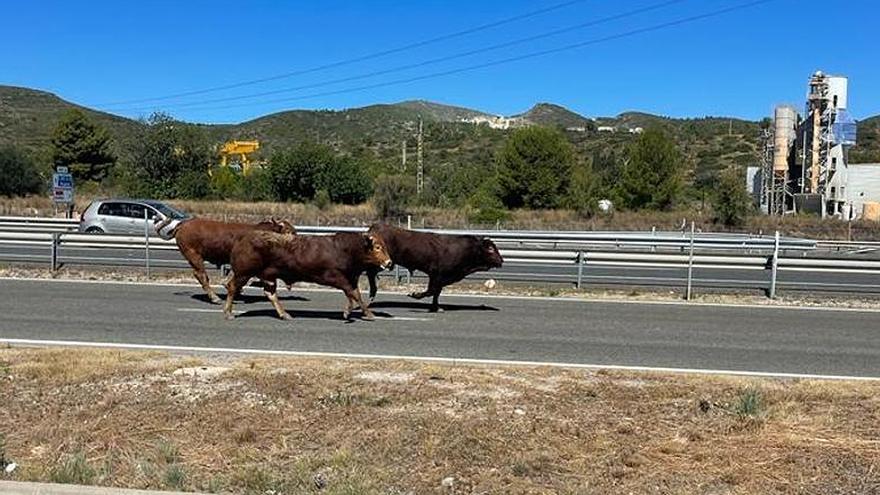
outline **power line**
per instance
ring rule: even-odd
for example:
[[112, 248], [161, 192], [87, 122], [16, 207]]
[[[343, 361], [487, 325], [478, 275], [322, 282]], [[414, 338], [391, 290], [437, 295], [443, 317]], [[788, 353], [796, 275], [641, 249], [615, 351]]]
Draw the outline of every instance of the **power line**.
[[586, 1], [587, 0], [572, 0], [474, 27], [397, 47], [352, 58], [271, 76], [224, 85], [161, 96], [111, 102], [92, 105], [97, 107], [160, 101], [215, 92], [253, 85], [312, 73], [374, 59], [422, 47], [486, 30], [544, 14]]
[[759, 5], [773, 2], [778, 0], [756, 0], [725, 8], [628, 31], [603, 37], [526, 54], [478, 64], [406, 78], [350, 88], [309, 94], [300, 96], [221, 106], [193, 107], [194, 110], [207, 110], [236, 108], [304, 100], [313, 98], [343, 94], [398, 85], [477, 70], [562, 52], [655, 31], [721, 15]]
[[[162, 108], [185, 108], [207, 104], [241, 100], [292, 92], [349, 82], [412, 69], [488, 52], [558, 35], [573, 31], [582, 29], [656, 10], [675, 4], [684, 2], [689, 0], [668, 0], [663, 2], [605, 17], [563, 28], [480, 48], [423, 61], [357, 75], [340, 78], [293, 87], [255, 93], [191, 102], [173, 103]], [[123, 108], [119, 111], [146, 110], [152, 107], [138, 107], [136, 108]]]

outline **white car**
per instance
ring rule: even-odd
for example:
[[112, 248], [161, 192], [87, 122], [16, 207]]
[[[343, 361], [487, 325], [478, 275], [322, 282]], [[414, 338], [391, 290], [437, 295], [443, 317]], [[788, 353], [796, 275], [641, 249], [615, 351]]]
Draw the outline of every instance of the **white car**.
[[[135, 235], [144, 235], [146, 228], [151, 236], [159, 235], [156, 230], [156, 224], [162, 222], [162, 233], [169, 232], [181, 222], [189, 218], [189, 215], [159, 201], [153, 200], [121, 199], [104, 199], [93, 201], [82, 213], [80, 219], [79, 232], [101, 234], [101, 233]], [[168, 218], [170, 222], [164, 222]]]

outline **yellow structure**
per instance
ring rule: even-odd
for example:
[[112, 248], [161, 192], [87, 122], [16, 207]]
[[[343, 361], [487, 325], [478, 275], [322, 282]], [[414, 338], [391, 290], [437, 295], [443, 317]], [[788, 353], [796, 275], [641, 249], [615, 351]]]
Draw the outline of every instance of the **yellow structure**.
[[220, 166], [225, 167], [229, 166], [229, 157], [237, 156], [242, 170], [243, 175], [247, 175], [252, 167], [260, 165], [251, 161], [248, 155], [258, 150], [260, 146], [259, 141], [243, 141], [233, 140], [223, 144], [220, 150], [221, 161]]

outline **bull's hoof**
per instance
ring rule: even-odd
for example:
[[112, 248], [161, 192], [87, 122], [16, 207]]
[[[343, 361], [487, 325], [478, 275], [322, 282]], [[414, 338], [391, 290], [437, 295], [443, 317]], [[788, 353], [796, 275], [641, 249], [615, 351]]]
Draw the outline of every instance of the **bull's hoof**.
[[426, 295], [427, 294], [417, 292], [413, 292], [407, 295], [411, 298], [418, 299], [423, 299]]
[[285, 312], [280, 315], [279, 314], [280, 319], [287, 321], [291, 321], [294, 319], [293, 318], [289, 313]]
[[364, 313], [361, 318], [363, 320], [370, 321], [374, 321], [375, 319], [375, 315], [371, 313]]
[[441, 307], [433, 307], [433, 306], [429, 308], [429, 312], [432, 313], [437, 313], [444, 312], [444, 309]]
[[350, 312], [346, 311], [343, 311], [342, 317], [344, 321], [350, 321]]
[[230, 313], [225, 313], [224, 315], [224, 319], [228, 321], [230, 321], [234, 319], [235, 318], [234, 314]]
[[215, 295], [210, 295], [209, 298], [211, 303], [216, 304], [221, 304], [224, 302], [223, 301], [219, 296]]

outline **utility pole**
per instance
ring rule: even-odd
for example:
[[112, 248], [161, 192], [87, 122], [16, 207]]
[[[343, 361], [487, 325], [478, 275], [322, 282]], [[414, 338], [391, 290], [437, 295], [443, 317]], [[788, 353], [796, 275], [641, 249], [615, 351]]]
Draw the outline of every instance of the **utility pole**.
[[401, 144], [402, 144], [401, 150], [402, 154], [402, 172], [404, 172], [404, 174], [406, 170], [407, 154], [407, 144], [405, 139], [404, 139]]
[[423, 189], [423, 125], [421, 117], [419, 117], [419, 123], [417, 143], [417, 195], [420, 196]]

